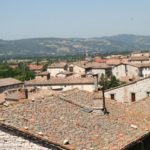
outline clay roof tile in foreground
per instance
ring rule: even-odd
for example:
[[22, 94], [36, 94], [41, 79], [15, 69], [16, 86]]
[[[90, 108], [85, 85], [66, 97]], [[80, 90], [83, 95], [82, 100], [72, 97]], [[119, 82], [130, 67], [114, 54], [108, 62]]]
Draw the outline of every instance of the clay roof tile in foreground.
[[[45, 138], [52, 142], [62, 144], [65, 139], [69, 140], [69, 145], [75, 149], [79, 149], [110, 150], [114, 149], [118, 150], [124, 148], [125, 146], [138, 139], [142, 136], [150, 131], [150, 98], [146, 99], [142, 101], [136, 102], [130, 105], [126, 104], [121, 104], [111, 100], [106, 100], [106, 105], [110, 115], [104, 115], [97, 110], [93, 110], [92, 112], [85, 111], [84, 106], [86, 109], [90, 104], [90, 99], [92, 104], [92, 98], [93, 94], [82, 91], [74, 90], [76, 91], [69, 91], [69, 93], [66, 92], [61, 95], [50, 97], [45, 97], [45, 99], [38, 99], [33, 102], [29, 100], [23, 103], [20, 103], [16, 105], [1, 109], [0, 114], [0, 118], [3, 118], [3, 123], [14, 127], [20, 129], [24, 127], [28, 127], [28, 132], [34, 135], [38, 135], [39, 131], [43, 133], [43, 138]], [[85, 103], [86, 99], [88, 99], [88, 105]], [[80, 104], [83, 100], [82, 107], [80, 107]], [[62, 100], [61, 96], [66, 97]], [[101, 106], [98, 103], [97, 107]], [[91, 109], [94, 108], [91, 104]]]

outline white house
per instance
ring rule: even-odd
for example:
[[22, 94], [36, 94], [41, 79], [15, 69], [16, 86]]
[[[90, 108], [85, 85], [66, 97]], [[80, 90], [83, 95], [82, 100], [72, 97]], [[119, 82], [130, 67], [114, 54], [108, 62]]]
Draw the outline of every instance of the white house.
[[25, 82], [25, 86], [28, 87], [36, 87], [40, 89], [58, 90], [64, 91], [69, 90], [76, 88], [78, 88], [78, 89], [87, 91], [92, 92], [96, 89], [96, 84], [95, 82], [97, 81], [93, 78], [76, 78], [72, 77], [60, 78], [54, 77], [56, 78], [52, 78], [48, 80], [39, 80], [35, 79], [28, 81]]
[[81, 62], [74, 63], [73, 68], [74, 73], [78, 73], [78, 74], [82, 75], [86, 74], [84, 75], [93, 74], [98, 74], [100, 77], [103, 73], [105, 75], [109, 75], [107, 76], [111, 75], [111, 67], [109, 65], [100, 63], [94, 62], [81, 61]]
[[109, 99], [116, 100], [116, 101], [124, 103], [125, 102], [133, 102], [141, 100], [149, 96], [150, 96], [150, 77], [146, 77], [148, 78], [145, 78], [135, 81], [131, 83], [127, 84], [121, 86], [106, 90], [105, 93], [105, 97]]
[[140, 67], [140, 69], [142, 77], [146, 77], [150, 76], [150, 64], [141, 64]]
[[65, 62], [60, 62], [58, 63], [54, 63], [49, 66], [48, 67], [47, 72], [49, 72], [51, 76], [55, 77], [58, 73], [63, 72], [67, 70], [67, 63]]

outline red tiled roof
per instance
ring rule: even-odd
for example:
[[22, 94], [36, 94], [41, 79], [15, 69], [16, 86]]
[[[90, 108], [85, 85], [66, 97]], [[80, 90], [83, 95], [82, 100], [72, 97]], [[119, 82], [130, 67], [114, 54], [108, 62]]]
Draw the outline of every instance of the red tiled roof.
[[35, 70], [42, 70], [43, 66], [41, 65], [34, 65], [30, 64], [29, 66], [28, 64], [29, 69], [34, 71]]
[[96, 57], [95, 62], [102, 63], [106, 63], [106, 59], [97, 59]]

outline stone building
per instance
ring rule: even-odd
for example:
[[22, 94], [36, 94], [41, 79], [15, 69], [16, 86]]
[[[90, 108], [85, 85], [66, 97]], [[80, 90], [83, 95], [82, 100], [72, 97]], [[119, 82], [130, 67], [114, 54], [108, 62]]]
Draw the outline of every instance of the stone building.
[[125, 77], [130, 79], [140, 76], [142, 76], [140, 70], [139, 71], [139, 66], [134, 64], [126, 64], [123, 63], [116, 65], [113, 67], [112, 68], [112, 73], [116, 78], [121, 80], [121, 79], [125, 78]]
[[150, 59], [149, 56], [133, 56], [131, 57], [130, 57], [128, 61], [131, 63], [138, 64], [143, 64], [150, 63]]
[[1, 79], [0, 80], [0, 93], [1, 93], [8, 90], [16, 88], [20, 88], [23, 87], [24, 84], [22, 84], [24, 83], [16, 79], [12, 78], [3, 78]]
[[132, 79], [130, 80], [135, 79], [142, 77], [146, 77], [150, 76], [150, 63], [144, 64], [136, 64], [130, 63], [124, 64], [126, 63], [122, 63], [113, 67], [112, 68], [112, 73], [116, 78], [121, 80], [125, 78]]
[[90, 91], [91, 92], [95, 90], [96, 89], [95, 85], [96, 86], [95, 82], [96, 82], [94, 78], [85, 78], [67, 77], [63, 78], [57, 77], [59, 78], [55, 77], [56, 78], [52, 77], [48, 80], [43, 80], [35, 79], [28, 81], [25, 82], [25, 86], [28, 87], [36, 87], [40, 89], [58, 90], [63, 91], [70, 90], [76, 88], [80, 88], [78, 89], [83, 90]]
[[59, 63], [54, 63], [48, 66], [47, 71], [48, 72], [49, 72], [51, 76], [56, 77], [57, 74], [61, 72], [65, 72], [67, 69], [67, 63], [65, 62], [57, 62]]
[[99, 78], [102, 74], [105, 75], [109, 75], [107, 76], [111, 75], [111, 67], [108, 65], [96, 62], [89, 62], [85, 61], [82, 61], [74, 63], [73, 68], [74, 73], [77, 73], [81, 75], [88, 74], [86, 75], [94, 73], [92, 74], [98, 74], [99, 76]]
[[105, 97], [110, 99], [115, 100], [119, 102], [125, 103], [126, 102], [133, 102], [141, 100], [150, 96], [150, 77], [146, 77], [148, 78], [143, 78], [139, 80], [132, 82], [128, 84], [123, 85], [121, 86], [106, 90], [105, 93]]

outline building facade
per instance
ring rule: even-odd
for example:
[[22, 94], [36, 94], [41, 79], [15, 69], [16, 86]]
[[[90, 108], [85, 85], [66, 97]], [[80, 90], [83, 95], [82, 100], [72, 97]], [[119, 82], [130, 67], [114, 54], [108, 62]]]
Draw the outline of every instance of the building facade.
[[4, 79], [0, 79], [0, 93], [1, 93], [8, 90], [16, 88], [20, 88], [24, 85], [23, 82], [20, 81], [16, 79], [12, 78], [2, 78]]
[[115, 66], [112, 68], [112, 73], [117, 79], [121, 79], [125, 77], [131, 78], [138, 77], [140, 74], [139, 66], [138, 68], [136, 65], [128, 64], [120, 64]]
[[134, 82], [127, 84], [111, 89], [105, 91], [105, 97], [109, 99], [116, 100], [116, 101], [124, 103], [125, 102], [133, 102], [141, 100], [150, 96], [150, 78], [148, 77], [149, 78], [144, 78]]

